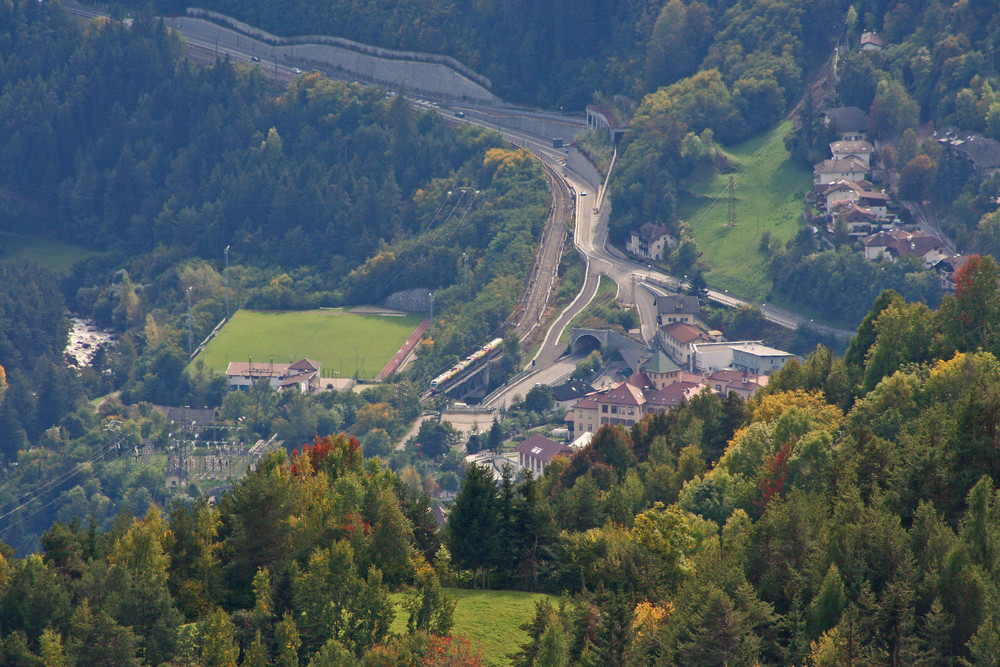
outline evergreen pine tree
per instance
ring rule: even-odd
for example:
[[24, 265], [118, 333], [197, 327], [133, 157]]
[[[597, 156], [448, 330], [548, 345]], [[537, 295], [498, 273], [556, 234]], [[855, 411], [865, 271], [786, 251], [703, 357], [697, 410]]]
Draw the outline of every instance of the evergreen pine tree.
[[459, 567], [472, 570], [474, 574], [474, 586], [476, 581], [476, 571], [485, 577], [485, 568], [494, 563], [497, 546], [497, 528], [499, 521], [497, 508], [496, 487], [492, 474], [488, 468], [472, 464], [468, 469], [462, 486], [456, 498], [448, 518], [448, 547], [454, 561]]

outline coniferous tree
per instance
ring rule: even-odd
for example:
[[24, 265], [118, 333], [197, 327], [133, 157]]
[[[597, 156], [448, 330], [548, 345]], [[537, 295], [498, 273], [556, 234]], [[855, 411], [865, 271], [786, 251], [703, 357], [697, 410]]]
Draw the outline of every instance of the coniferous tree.
[[454, 562], [460, 567], [474, 571], [474, 581], [478, 572], [483, 582], [486, 568], [495, 562], [495, 555], [498, 547], [497, 532], [499, 521], [496, 484], [489, 469], [473, 464], [467, 471], [461, 488], [456, 498], [448, 518], [448, 547]]

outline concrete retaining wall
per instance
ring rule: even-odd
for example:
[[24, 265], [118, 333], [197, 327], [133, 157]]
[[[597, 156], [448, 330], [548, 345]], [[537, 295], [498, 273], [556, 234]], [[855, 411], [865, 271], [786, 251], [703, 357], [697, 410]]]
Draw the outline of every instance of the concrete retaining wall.
[[567, 156], [567, 167], [581, 175], [589, 182], [594, 190], [593, 195], [596, 200], [597, 194], [597, 190], [600, 186], [602, 182], [601, 176], [596, 168], [583, 153], [574, 147], [571, 147]]
[[573, 138], [587, 129], [581, 116], [567, 114], [563, 120], [551, 114], [534, 114], [520, 111], [516, 114], [510, 113], [501, 108], [472, 110], [467, 112], [467, 116], [499, 125], [506, 128], [517, 130], [548, 138], [563, 138], [567, 146]]
[[492, 89], [492, 83], [489, 78], [481, 75], [454, 58], [445, 55], [389, 49], [356, 42], [352, 40], [326, 35], [313, 35], [286, 37], [277, 37], [261, 29], [242, 22], [227, 15], [199, 8], [189, 7], [186, 11], [188, 16], [208, 19], [215, 23], [226, 25], [243, 34], [269, 43], [296, 44], [314, 43], [330, 45], [381, 58], [442, 64], [488, 89]]
[[[216, 14], [213, 20], [189, 16], [166, 19], [167, 25], [193, 37], [218, 44], [219, 48], [232, 48], [248, 52], [261, 58], [263, 66], [276, 62], [282, 65], [318, 70], [334, 78], [346, 78], [396, 89], [405, 89], [413, 94], [466, 103], [490, 105], [501, 103], [485, 86], [437, 59], [445, 57], [386, 50], [324, 36], [287, 38], [277, 36]], [[488, 79], [475, 75], [477, 79], [489, 83]]]

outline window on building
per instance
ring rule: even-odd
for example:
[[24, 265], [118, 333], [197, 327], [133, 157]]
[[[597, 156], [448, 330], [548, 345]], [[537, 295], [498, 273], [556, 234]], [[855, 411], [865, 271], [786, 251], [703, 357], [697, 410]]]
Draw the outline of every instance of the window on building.
[[628, 414], [630, 415], [634, 415], [634, 407], [629, 407], [628, 410]]
[[602, 413], [607, 413], [608, 411], [608, 406], [606, 405], [602, 405]]
[[618, 406], [611, 406], [611, 413], [613, 414], [617, 414], [618, 410]]

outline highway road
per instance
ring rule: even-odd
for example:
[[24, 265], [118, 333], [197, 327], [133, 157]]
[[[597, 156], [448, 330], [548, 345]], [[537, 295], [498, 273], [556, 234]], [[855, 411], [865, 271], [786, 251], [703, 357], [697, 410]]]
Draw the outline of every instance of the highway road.
[[[552, 139], [489, 122], [489, 116], [473, 118], [468, 112], [482, 111], [482, 107], [452, 105], [449, 111], [441, 111], [443, 119], [453, 123], [472, 123], [501, 132], [512, 144], [531, 150], [543, 163], [553, 198], [552, 208], [536, 256], [536, 264], [512, 323], [523, 340], [527, 340], [546, 323], [547, 309], [555, 286], [556, 272], [565, 243], [565, 231], [572, 220], [574, 246], [584, 259], [587, 267], [584, 284], [576, 298], [554, 321], [546, 333], [541, 347], [529, 363], [523, 378], [489, 399], [491, 405], [502, 405], [514, 394], [522, 395], [538, 382], [555, 383], [567, 375], [578, 360], [564, 356], [565, 344], [558, 343], [561, 333], [576, 314], [595, 297], [601, 274], [607, 275], [619, 285], [619, 302], [636, 304], [640, 315], [642, 338], [649, 343], [656, 332], [654, 292], [644, 285], [648, 282], [653, 288], [683, 290], [688, 286], [677, 278], [625, 257], [621, 252], [607, 245], [607, 223], [611, 208], [603, 184], [589, 182], [584, 177], [565, 166], [566, 150], [552, 148]], [[200, 61], [213, 61], [220, 56], [247, 63], [258, 61], [254, 53], [264, 53], [264, 44], [248, 37], [242, 38], [245, 48], [222, 48], [211, 39], [182, 33], [193, 57]], [[804, 323], [831, 335], [848, 339], [854, 332], [813, 324], [807, 318], [772, 305], [755, 303], [769, 321], [792, 329]], [[566, 115], [504, 106], [504, 116], [523, 114], [525, 118], [547, 118], [568, 127], [574, 126], [574, 120]], [[301, 72], [291, 64], [275, 61], [259, 63], [278, 80], [289, 80]], [[709, 290], [709, 299], [734, 308], [752, 304], [725, 293]], [[71, 0], [63, 4], [70, 13], [87, 18], [105, 15]], [[439, 107], [434, 101], [416, 99], [411, 101], [420, 108]]]

